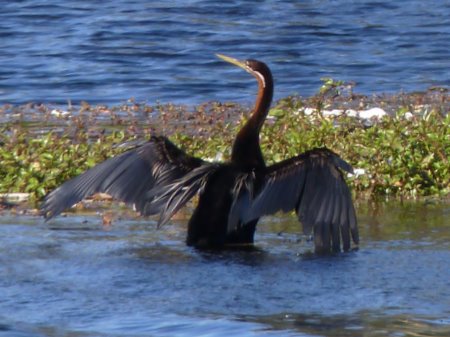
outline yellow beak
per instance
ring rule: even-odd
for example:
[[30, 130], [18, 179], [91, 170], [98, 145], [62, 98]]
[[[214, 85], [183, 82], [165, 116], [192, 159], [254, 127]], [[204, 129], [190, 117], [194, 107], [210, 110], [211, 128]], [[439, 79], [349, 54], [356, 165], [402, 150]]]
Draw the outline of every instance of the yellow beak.
[[217, 54], [215, 55], [225, 61], [237, 66], [247, 71], [248, 71], [248, 69], [244, 62], [241, 61], [231, 57], [221, 54]]

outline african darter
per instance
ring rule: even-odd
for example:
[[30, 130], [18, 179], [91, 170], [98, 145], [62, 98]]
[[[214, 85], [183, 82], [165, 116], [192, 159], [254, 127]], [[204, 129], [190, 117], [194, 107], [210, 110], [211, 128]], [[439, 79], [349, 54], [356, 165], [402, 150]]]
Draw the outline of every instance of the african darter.
[[270, 69], [262, 62], [250, 59], [242, 61], [222, 55], [217, 56], [244, 69], [257, 79], [258, 91], [255, 108], [249, 119], [238, 133], [232, 147], [231, 160], [225, 163], [210, 162], [188, 155], [164, 136], [152, 136], [148, 142], [101, 163], [62, 185], [47, 195], [42, 206], [42, 214], [49, 219], [88, 196], [102, 191], [133, 206], [143, 215], [159, 214], [159, 226], [164, 224], [195, 195], [199, 195], [198, 203], [188, 223], [187, 244], [199, 248], [223, 248], [228, 246], [253, 243], [256, 226], [259, 218], [264, 215], [295, 210], [306, 234], [313, 233], [316, 253], [339, 252], [342, 240], [344, 252], [350, 249], [352, 237], [354, 243], [358, 244], [358, 232], [355, 212], [349, 189], [343, 177], [343, 171], [352, 172], [352, 168], [336, 154], [325, 148], [317, 148], [266, 167], [259, 143], [259, 134], [269, 110], [273, 94], [273, 81]]

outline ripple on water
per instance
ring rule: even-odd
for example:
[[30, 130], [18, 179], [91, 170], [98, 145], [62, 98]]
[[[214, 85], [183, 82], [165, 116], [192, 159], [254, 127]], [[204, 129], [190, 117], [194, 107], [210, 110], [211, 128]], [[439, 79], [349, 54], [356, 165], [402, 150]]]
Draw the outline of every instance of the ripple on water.
[[320, 78], [327, 77], [357, 82], [358, 91], [367, 94], [375, 93], [424, 90], [432, 85], [449, 86], [449, 33], [448, 4], [444, 1], [436, 1], [430, 6], [419, 0], [410, 0], [407, 6], [400, 6], [390, 1], [317, 1], [295, 2], [287, 0], [257, 3], [242, 1], [221, 2], [200, 0], [192, 1], [171, 1], [170, 6], [159, 2], [146, 2], [127, 0], [108, 2], [81, 2], [72, 0], [47, 2], [25, 0], [6, 2], [0, 12], [0, 36], [3, 44], [0, 50], [0, 102], [23, 103], [33, 101], [66, 104], [68, 100], [79, 102], [118, 104], [134, 96], [139, 101], [196, 104], [211, 100], [235, 100], [248, 102], [254, 91], [254, 83], [246, 79], [245, 75], [215, 60], [213, 55], [218, 52], [233, 54], [237, 57], [252, 57], [264, 60], [272, 67], [276, 80], [278, 98], [297, 93], [307, 96], [316, 93], [321, 84]]
[[[256, 249], [245, 251], [199, 252], [184, 245], [185, 223], [177, 221], [157, 231], [155, 222], [144, 220], [119, 220], [109, 227], [99, 225], [101, 219], [93, 216], [59, 218], [47, 224], [34, 217], [0, 217], [0, 236], [0, 335], [33, 336], [79, 335], [84, 336], [116, 336], [131, 335], [142, 336], [261, 335], [282, 336], [297, 335], [358, 336], [363, 333], [372, 336], [424, 333], [429, 330], [436, 336], [446, 336], [450, 332], [449, 273], [449, 224], [444, 212], [428, 210], [429, 227], [421, 225], [421, 235], [417, 236], [413, 220], [424, 221], [418, 214], [423, 214], [423, 209], [414, 207], [399, 213], [395, 208], [385, 209], [376, 233], [367, 221], [374, 218], [360, 208], [360, 215], [362, 244], [359, 251], [327, 257], [318, 257], [310, 253], [312, 243], [298, 235], [298, 225], [292, 217], [268, 218], [261, 222], [258, 232]], [[405, 222], [410, 230], [405, 230]]]

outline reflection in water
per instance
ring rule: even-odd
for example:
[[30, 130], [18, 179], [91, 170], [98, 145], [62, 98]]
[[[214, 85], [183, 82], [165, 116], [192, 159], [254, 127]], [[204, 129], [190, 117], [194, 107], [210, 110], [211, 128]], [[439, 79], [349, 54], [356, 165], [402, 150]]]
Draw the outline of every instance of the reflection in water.
[[296, 331], [306, 335], [321, 336], [339, 336], [358, 337], [362, 335], [367, 336], [439, 336], [446, 337], [450, 335], [450, 318], [437, 320], [432, 317], [423, 316], [393, 315], [389, 316], [382, 312], [363, 311], [350, 315], [345, 315], [325, 316], [317, 314], [284, 314], [268, 316], [242, 317], [242, 321], [252, 321], [264, 324], [270, 325], [271, 329]]
[[450, 336], [450, 245], [449, 204], [409, 204], [358, 205], [362, 241], [359, 251], [325, 257], [314, 256], [312, 243], [301, 234], [296, 218], [289, 216], [263, 219], [257, 232], [256, 247], [243, 251], [235, 250], [200, 252], [185, 245], [186, 221], [176, 221], [157, 231], [155, 221], [140, 218], [114, 221], [110, 227], [101, 226], [101, 217], [92, 215], [61, 217], [46, 225], [40, 218], [2, 215], [0, 222], [0, 336], [202, 336], [244, 335], [249, 336], [405, 336], [413, 335]]

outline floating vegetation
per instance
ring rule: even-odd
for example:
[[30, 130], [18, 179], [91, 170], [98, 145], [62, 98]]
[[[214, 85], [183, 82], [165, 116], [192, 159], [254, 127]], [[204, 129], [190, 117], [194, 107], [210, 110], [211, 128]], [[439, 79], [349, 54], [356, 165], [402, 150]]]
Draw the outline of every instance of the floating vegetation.
[[[448, 94], [445, 89], [437, 88], [421, 93], [368, 97], [354, 94], [351, 85], [326, 79], [319, 93], [311, 98], [291, 97], [280, 100], [273, 106], [261, 134], [261, 145], [268, 163], [282, 160], [314, 147], [327, 147], [338, 153], [355, 168], [355, 174], [349, 177], [349, 182], [356, 196], [375, 198], [387, 196], [409, 198], [428, 196], [448, 196], [450, 192], [450, 121]], [[171, 104], [151, 106], [130, 101], [120, 106], [110, 107], [102, 105], [92, 106], [84, 102], [77, 107], [69, 103], [67, 107], [33, 104], [19, 106], [5, 105], [0, 107], [0, 193], [29, 193], [32, 201], [39, 201], [44, 195], [64, 182], [100, 162], [131, 147], [141, 144], [152, 134], [165, 134], [189, 153], [209, 160], [220, 160], [229, 158], [232, 142], [240, 126], [249, 114], [249, 108], [233, 103], [206, 103], [193, 108]]]

